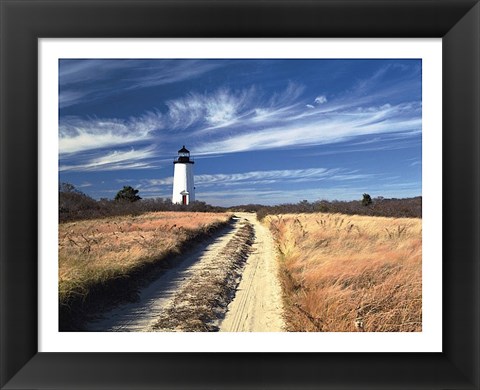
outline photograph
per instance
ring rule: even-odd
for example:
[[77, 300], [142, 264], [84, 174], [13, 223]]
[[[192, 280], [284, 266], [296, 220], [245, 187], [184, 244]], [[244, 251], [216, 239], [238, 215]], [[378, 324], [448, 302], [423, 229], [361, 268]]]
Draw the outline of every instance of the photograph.
[[58, 288], [59, 332], [422, 332], [422, 58], [177, 58], [59, 58], [58, 63]]

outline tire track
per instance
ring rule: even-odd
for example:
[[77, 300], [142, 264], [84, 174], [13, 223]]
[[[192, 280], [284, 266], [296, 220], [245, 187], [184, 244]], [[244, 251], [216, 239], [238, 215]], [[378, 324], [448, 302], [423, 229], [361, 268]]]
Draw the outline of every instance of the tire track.
[[253, 249], [248, 259], [234, 299], [229, 306], [225, 318], [220, 325], [220, 331], [227, 332], [266, 332], [285, 331], [283, 316], [283, 306], [281, 289], [277, 275], [278, 271], [275, 246], [270, 231], [258, 221], [255, 214], [245, 213], [236, 214], [253, 224], [255, 231], [255, 240], [252, 246]]
[[232, 238], [212, 260], [204, 263], [200, 272], [194, 273], [187, 284], [176, 292], [172, 303], [158, 316], [157, 323], [153, 326], [153, 330], [159, 331], [218, 331], [219, 320], [224, 317], [228, 304], [232, 299], [239, 281], [245, 262], [251, 251], [251, 246], [254, 236], [253, 226], [247, 222], [242, 222], [241, 226]]
[[245, 323], [248, 319], [249, 314], [247, 310], [247, 305], [248, 301], [253, 294], [252, 292], [259, 263], [258, 260], [258, 256], [255, 256], [251, 266], [253, 269], [253, 271], [248, 273], [248, 279], [244, 278], [243, 286], [247, 286], [246, 287], [243, 294], [239, 295], [238, 302], [238, 308], [236, 312], [232, 312], [232, 324], [229, 330], [231, 332], [236, 332], [241, 331], [243, 323]]

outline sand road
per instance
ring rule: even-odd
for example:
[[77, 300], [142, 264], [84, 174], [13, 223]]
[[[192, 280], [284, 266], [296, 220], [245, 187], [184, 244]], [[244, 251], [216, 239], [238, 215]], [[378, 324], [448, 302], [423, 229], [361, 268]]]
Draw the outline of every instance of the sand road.
[[228, 307], [226, 315], [220, 326], [220, 331], [229, 332], [270, 332], [283, 331], [285, 325], [282, 317], [283, 309], [280, 284], [278, 280], [278, 270], [274, 243], [269, 230], [258, 221], [254, 213], [238, 213], [237, 215], [251, 223], [254, 227], [255, 237], [252, 247], [253, 251], [247, 260], [240, 283], [236, 291], [235, 297]]
[[284, 327], [282, 316], [283, 311], [280, 286], [277, 277], [277, 267], [273, 241], [268, 230], [257, 221], [255, 214], [247, 213], [238, 213], [230, 226], [220, 231], [213, 237], [192, 249], [182, 260], [178, 266], [168, 271], [141, 291], [136, 302], [120, 305], [87, 325], [87, 331], [151, 332], [156, 331], [203, 331], [248, 332], [282, 331]]

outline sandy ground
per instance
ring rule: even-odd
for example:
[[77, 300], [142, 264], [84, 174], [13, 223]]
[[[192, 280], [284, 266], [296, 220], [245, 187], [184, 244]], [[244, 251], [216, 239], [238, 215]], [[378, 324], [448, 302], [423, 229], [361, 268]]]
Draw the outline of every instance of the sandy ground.
[[229, 305], [227, 313], [220, 326], [220, 331], [227, 332], [271, 332], [284, 331], [285, 325], [282, 318], [283, 308], [280, 285], [277, 276], [278, 270], [274, 242], [268, 229], [257, 220], [255, 214], [244, 213], [235, 214], [247, 220], [254, 226], [255, 238], [253, 245], [253, 250], [247, 261], [243, 274], [234, 299]]
[[246, 332], [283, 331], [281, 291], [278, 281], [274, 245], [268, 230], [256, 220], [255, 214], [239, 213], [232, 224], [210, 239], [191, 250], [177, 267], [170, 270], [141, 291], [137, 302], [121, 305], [105, 314], [99, 319], [88, 324], [87, 331], [112, 331], [135, 332], [170, 331], [207, 331]]

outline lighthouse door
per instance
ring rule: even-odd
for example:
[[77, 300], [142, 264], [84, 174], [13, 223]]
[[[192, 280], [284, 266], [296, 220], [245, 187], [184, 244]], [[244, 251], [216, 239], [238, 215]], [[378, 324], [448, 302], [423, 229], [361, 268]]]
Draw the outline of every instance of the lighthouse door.
[[187, 195], [182, 195], [182, 204], [185, 205], [187, 204]]

